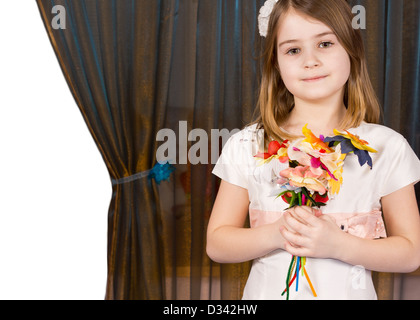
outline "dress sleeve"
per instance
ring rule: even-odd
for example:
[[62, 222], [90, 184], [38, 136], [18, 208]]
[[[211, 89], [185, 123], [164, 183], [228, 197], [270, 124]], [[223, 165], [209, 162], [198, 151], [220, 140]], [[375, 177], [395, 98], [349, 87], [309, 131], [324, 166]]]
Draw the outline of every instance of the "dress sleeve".
[[221, 179], [229, 183], [243, 188], [248, 190], [248, 174], [247, 165], [248, 159], [246, 158], [250, 155], [247, 154], [244, 139], [241, 139], [241, 133], [232, 136], [227, 142], [223, 148], [222, 152], [213, 170], [213, 174], [217, 176]]
[[388, 157], [389, 167], [384, 170], [384, 177], [381, 189], [381, 197], [388, 195], [405, 187], [412, 184], [415, 184], [420, 181], [420, 161], [416, 154], [411, 147], [406, 139], [401, 136], [398, 143], [394, 144], [393, 150], [389, 153]]

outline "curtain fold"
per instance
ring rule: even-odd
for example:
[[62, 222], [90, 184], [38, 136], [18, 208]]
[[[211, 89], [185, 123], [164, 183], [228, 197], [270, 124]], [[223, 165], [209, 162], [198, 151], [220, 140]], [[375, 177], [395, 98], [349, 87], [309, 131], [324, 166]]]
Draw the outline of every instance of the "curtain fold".
[[[124, 183], [120, 179], [151, 169], [155, 163], [157, 144], [155, 137], [165, 118], [167, 101], [173, 42], [173, 36], [178, 0], [147, 1], [123, 0], [95, 1], [65, 0], [47, 1], [37, 0], [38, 7], [64, 75], [85, 121], [106, 164], [113, 183], [113, 191], [108, 214], [108, 260], [107, 299], [164, 299], [165, 281], [162, 275], [164, 250], [160, 235], [162, 221], [159, 212], [159, 196], [156, 186], [146, 178]], [[50, 23], [53, 17], [52, 8], [60, 4], [65, 10], [66, 28], [55, 30]]]
[[370, 75], [376, 92], [383, 108], [383, 123], [404, 135], [418, 154], [420, 154], [420, 109], [419, 105], [420, 71], [420, 2], [415, 0], [379, 0], [375, 1], [367, 0], [348, 0], [351, 6], [360, 5], [364, 6], [366, 10], [366, 19], [367, 25], [366, 30], [361, 30], [364, 38]]
[[[380, 0], [376, 1], [366, 0], [348, 0], [351, 6], [360, 5], [365, 6], [367, 27], [361, 32], [364, 38], [370, 76], [383, 109], [382, 123], [405, 136], [417, 154], [420, 155], [420, 103], [419, 99], [420, 79], [420, 2], [415, 0]], [[394, 274], [378, 273], [373, 276], [380, 300], [386, 300], [393, 299], [394, 293]], [[417, 197], [420, 201], [420, 188], [417, 184], [416, 189]]]
[[[256, 13], [260, 7], [258, 1], [218, 0], [201, 0], [198, 4], [197, 19], [198, 23], [196, 45], [197, 58], [195, 96], [192, 127], [204, 129], [211, 137], [211, 130], [225, 128], [229, 130], [242, 127], [251, 121], [251, 117], [256, 101], [257, 77], [256, 72], [257, 66], [254, 58], [257, 54], [255, 46], [258, 35]], [[224, 299], [237, 299], [241, 297], [241, 293], [249, 272], [250, 263], [241, 264], [219, 265], [212, 263], [205, 254], [205, 232], [217, 189], [216, 180], [211, 173], [213, 165], [209, 154], [209, 164], [191, 167], [191, 190], [192, 234], [192, 260], [203, 261], [192, 268], [192, 297], [200, 297], [200, 285], [202, 277], [203, 265], [210, 269], [212, 273], [220, 275], [220, 297]], [[211, 140], [209, 145], [214, 145], [216, 141]]]
[[[177, 237], [175, 267], [169, 281], [171, 288], [184, 286], [188, 289], [184, 291], [173, 289], [169, 297], [173, 299], [240, 299], [250, 268], [250, 263], [221, 265], [212, 262], [206, 255], [206, 229], [218, 187], [218, 182], [211, 172], [222, 146], [220, 139], [212, 136], [212, 130], [226, 129], [230, 131], [242, 128], [251, 121], [256, 102], [258, 85], [259, 59], [261, 43], [257, 27], [257, 12], [265, 1], [216, 0], [180, 1], [179, 17], [175, 39], [173, 67], [170, 93], [168, 101], [168, 115], [165, 126], [179, 133], [180, 121], [187, 123], [187, 133], [200, 129], [209, 140], [204, 143], [208, 146], [205, 163], [193, 164], [177, 164], [176, 180], [164, 197], [168, 198], [175, 194], [177, 204], [168, 209], [168, 217], [172, 213], [176, 218], [174, 232], [182, 237]], [[180, 133], [178, 148], [182, 152], [184, 141], [190, 151], [200, 142], [201, 137], [189, 139]], [[176, 192], [180, 184], [185, 191], [185, 195]], [[201, 158], [203, 150], [198, 150], [197, 155]], [[195, 156], [197, 152], [193, 151], [190, 155]]]
[[[108, 169], [113, 188], [108, 215], [108, 273], [105, 299], [240, 299], [250, 268], [250, 263], [222, 265], [212, 262], [206, 255], [206, 228], [219, 183], [211, 172], [222, 146], [220, 137], [212, 135], [212, 130], [239, 129], [250, 122], [255, 108], [260, 75], [262, 40], [258, 32], [258, 12], [265, 0], [61, 0], [36, 0], [42, 19], [67, 83]], [[405, 135], [416, 151], [420, 153], [419, 91], [420, 45], [420, 2], [416, 0], [348, 0], [351, 5], [362, 4], [367, 11], [367, 29], [362, 31], [365, 41], [369, 68], [374, 87], [384, 107], [383, 123]], [[143, 171], [143, 177], [156, 163], [156, 152], [163, 143], [155, 138], [162, 129], [170, 130], [176, 136], [174, 165], [176, 169], [169, 181], [158, 184], [148, 178], [123, 180]], [[393, 274], [374, 274], [380, 299], [391, 299], [393, 294]], [[54, 16], [52, 9], [57, 5], [65, 7], [66, 29], [53, 29], [51, 22]], [[191, 156], [208, 160], [191, 164]], [[203, 141], [208, 150], [198, 149]]]

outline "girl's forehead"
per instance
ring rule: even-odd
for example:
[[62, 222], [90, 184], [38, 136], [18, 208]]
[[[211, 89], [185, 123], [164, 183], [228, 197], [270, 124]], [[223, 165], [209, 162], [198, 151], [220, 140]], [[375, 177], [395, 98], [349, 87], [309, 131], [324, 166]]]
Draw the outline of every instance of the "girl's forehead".
[[314, 18], [294, 10], [290, 10], [283, 15], [280, 19], [278, 26], [278, 30], [277, 37], [280, 44], [282, 41], [297, 40], [303, 40], [311, 38], [321, 34], [329, 33], [333, 32], [329, 27], [322, 22]]

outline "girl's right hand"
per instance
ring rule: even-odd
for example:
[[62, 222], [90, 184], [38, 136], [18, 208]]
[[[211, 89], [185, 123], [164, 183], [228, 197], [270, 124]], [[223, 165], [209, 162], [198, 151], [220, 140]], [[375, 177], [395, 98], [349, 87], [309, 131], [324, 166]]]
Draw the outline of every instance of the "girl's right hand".
[[[308, 223], [297, 216], [296, 210], [303, 210], [310, 213], [316, 217], [322, 216], [321, 210], [304, 206], [299, 207], [295, 207], [284, 212], [284, 213], [280, 219], [274, 223], [275, 227], [279, 234], [278, 244], [280, 242], [280, 248], [284, 250], [286, 241], [280, 232], [285, 229], [291, 233], [299, 235], [299, 233], [289, 224], [287, 222], [288, 219], [292, 218], [304, 224]], [[289, 242], [293, 247], [300, 247], [298, 246]]]

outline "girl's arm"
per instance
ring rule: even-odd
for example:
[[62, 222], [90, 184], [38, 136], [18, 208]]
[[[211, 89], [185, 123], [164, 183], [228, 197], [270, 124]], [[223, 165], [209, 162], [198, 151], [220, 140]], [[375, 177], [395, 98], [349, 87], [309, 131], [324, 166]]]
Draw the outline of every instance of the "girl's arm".
[[280, 227], [283, 223], [281, 219], [276, 223], [256, 228], [244, 228], [245, 222], [248, 215], [249, 205], [249, 198], [247, 190], [222, 180], [221, 184], [213, 209], [210, 219], [207, 232], [207, 254], [213, 261], [221, 263], [239, 263], [252, 260], [265, 255], [275, 250], [284, 248], [284, 239], [281, 235], [280, 231]]
[[[382, 198], [382, 206], [389, 238], [377, 240], [367, 240], [356, 237], [343, 232], [337, 227], [330, 217], [315, 218], [304, 210], [296, 209], [294, 214], [305, 220], [307, 224], [300, 223], [289, 214], [285, 215], [286, 226], [282, 231], [283, 236], [289, 241], [300, 247], [298, 249], [286, 243], [285, 248], [293, 255], [321, 258], [330, 258], [337, 259], [352, 265], [360, 265], [372, 271], [383, 272], [408, 273], [417, 270], [420, 265], [420, 217], [413, 184], [389, 195]], [[293, 234], [287, 230], [288, 226], [300, 235]]]
[[362, 265], [368, 269], [380, 272], [387, 272], [406, 273], [414, 271], [418, 269], [420, 265], [420, 217], [415, 192], [414, 186], [411, 185], [387, 196], [382, 199], [382, 207], [388, 234], [388, 238], [375, 241], [370, 241], [350, 240], [351, 250], [343, 250], [339, 256], [344, 261], [349, 263]]

